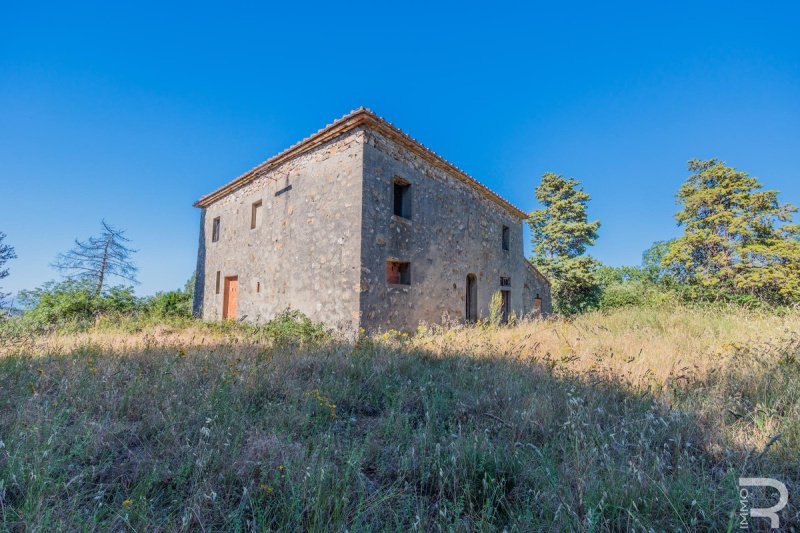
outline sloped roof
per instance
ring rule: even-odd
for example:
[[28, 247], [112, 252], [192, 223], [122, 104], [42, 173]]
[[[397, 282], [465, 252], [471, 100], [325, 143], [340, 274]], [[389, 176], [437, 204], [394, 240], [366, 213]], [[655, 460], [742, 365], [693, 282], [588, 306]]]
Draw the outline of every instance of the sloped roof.
[[205, 207], [257, 178], [270, 170], [339, 136], [358, 127], [368, 127], [406, 148], [428, 162], [450, 173], [519, 218], [524, 219], [528, 217], [527, 213], [516, 207], [468, 174], [402, 131], [367, 108], [360, 107], [323, 128], [236, 178], [232, 181], [209, 194], [202, 197], [193, 205], [197, 207]]
[[540, 272], [529, 260], [525, 259], [525, 264], [538, 278], [546, 283], [549, 288], [551, 285], [549, 279]]

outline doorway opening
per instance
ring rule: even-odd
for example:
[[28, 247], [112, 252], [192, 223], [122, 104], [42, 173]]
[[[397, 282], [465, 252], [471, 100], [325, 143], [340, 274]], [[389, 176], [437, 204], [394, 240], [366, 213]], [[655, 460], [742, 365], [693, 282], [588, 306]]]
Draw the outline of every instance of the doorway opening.
[[236, 319], [238, 293], [238, 276], [224, 277], [223, 313], [223, 319]]
[[502, 323], [507, 324], [509, 320], [511, 311], [511, 295], [510, 291], [506, 290], [501, 290], [502, 302]]
[[466, 282], [466, 295], [465, 314], [465, 318], [468, 323], [472, 323], [477, 321], [477, 280], [475, 274], [471, 273], [467, 275]]

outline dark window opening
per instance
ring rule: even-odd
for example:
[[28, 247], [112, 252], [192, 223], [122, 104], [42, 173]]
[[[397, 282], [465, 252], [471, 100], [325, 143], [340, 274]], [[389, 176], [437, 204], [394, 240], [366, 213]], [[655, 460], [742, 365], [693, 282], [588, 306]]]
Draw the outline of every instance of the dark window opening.
[[404, 262], [388, 260], [386, 266], [387, 282], [391, 284], [411, 285], [410, 272], [410, 262]]
[[251, 229], [255, 229], [258, 225], [261, 214], [262, 201], [260, 200], [253, 203], [251, 209]]
[[395, 178], [394, 185], [394, 215], [411, 220], [411, 196], [410, 183], [400, 178]]
[[506, 286], [506, 287], [511, 285], [510, 278], [508, 277], [500, 277], [500, 286]]
[[221, 272], [217, 270], [216, 274], [215, 289], [216, 294], [220, 294], [221, 276]]
[[502, 249], [508, 251], [510, 248], [510, 228], [507, 226], [502, 226]]
[[219, 240], [220, 232], [220, 217], [217, 217], [213, 219], [212, 228], [212, 242], [216, 242]]
[[261, 286], [260, 282], [257, 282], [256, 285], [256, 292], [259, 293], [260, 293]]
[[465, 314], [466, 321], [470, 323], [477, 321], [478, 316], [477, 309], [477, 279], [475, 274], [471, 273], [467, 275], [466, 282], [466, 291]]

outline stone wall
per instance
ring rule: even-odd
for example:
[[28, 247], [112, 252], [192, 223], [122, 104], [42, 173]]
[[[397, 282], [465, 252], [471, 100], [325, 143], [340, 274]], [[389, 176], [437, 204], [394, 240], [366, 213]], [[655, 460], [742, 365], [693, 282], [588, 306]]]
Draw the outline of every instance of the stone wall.
[[[224, 277], [238, 276], [237, 318], [252, 321], [266, 321], [289, 307], [331, 327], [356, 329], [359, 318], [360, 261], [363, 131], [354, 130], [291, 160], [213, 203], [203, 210], [201, 238], [198, 257], [198, 294], [195, 310], [206, 319], [222, 319]], [[260, 200], [262, 204], [257, 228], [251, 229], [252, 204]], [[212, 225], [215, 217], [220, 217], [220, 239], [212, 243]], [[221, 273], [220, 292], [216, 291], [216, 271]]]
[[[237, 318], [255, 322], [268, 320], [289, 307], [331, 327], [353, 331], [359, 326], [369, 329], [415, 329], [421, 322], [438, 323], [465, 320], [467, 276], [474, 273], [477, 284], [477, 318], [488, 317], [490, 296], [498, 290], [509, 290], [512, 310], [519, 316], [533, 314], [535, 297], [541, 297], [543, 313], [551, 311], [549, 284], [524, 259], [521, 219], [471, 186], [372, 129], [356, 128], [279, 166], [205, 207], [202, 213], [198, 258], [195, 312], [207, 320], [222, 319], [224, 278], [238, 276]], [[411, 218], [394, 216], [393, 193], [395, 177], [410, 184]], [[387, 283], [387, 260], [409, 262], [410, 284]], [[251, 229], [252, 205], [260, 200], [258, 227]], [[212, 243], [213, 220], [220, 216], [220, 239]], [[509, 228], [509, 250], [503, 250], [503, 225]], [[219, 292], [216, 287], [217, 271], [221, 274]], [[501, 286], [501, 278], [507, 278], [508, 286]]]
[[[535, 296], [540, 294], [544, 313], [550, 313], [550, 292], [548, 283], [527, 265], [524, 255], [521, 220], [462, 181], [372, 130], [365, 130], [362, 219], [361, 276], [361, 325], [367, 329], [413, 329], [421, 322], [436, 323], [465, 319], [467, 275], [473, 273], [477, 279], [477, 309], [479, 318], [488, 317], [490, 296], [501, 288], [501, 277], [509, 278], [510, 285], [501, 289], [510, 289], [512, 309], [518, 316], [532, 314]], [[393, 191], [395, 177], [411, 183], [411, 220], [393, 215]], [[387, 258], [410, 262], [411, 285], [387, 284], [386, 266]], [[509, 251], [502, 248], [502, 226], [508, 226], [510, 233]]]

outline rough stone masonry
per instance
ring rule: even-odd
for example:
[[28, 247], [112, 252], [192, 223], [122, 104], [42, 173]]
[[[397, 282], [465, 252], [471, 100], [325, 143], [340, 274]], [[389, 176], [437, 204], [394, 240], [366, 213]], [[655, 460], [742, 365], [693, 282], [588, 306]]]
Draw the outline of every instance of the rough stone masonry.
[[202, 208], [194, 312], [206, 319], [236, 319], [256, 322], [269, 320], [286, 309], [299, 310], [314, 320], [341, 330], [413, 329], [421, 324], [486, 319], [492, 294], [500, 292], [503, 316], [547, 315], [551, 310], [550, 284], [523, 256], [522, 222], [528, 215], [367, 109], [361, 107], [197, 201], [195, 205]]

